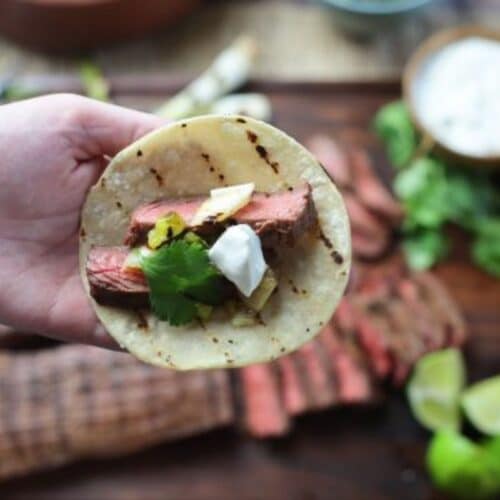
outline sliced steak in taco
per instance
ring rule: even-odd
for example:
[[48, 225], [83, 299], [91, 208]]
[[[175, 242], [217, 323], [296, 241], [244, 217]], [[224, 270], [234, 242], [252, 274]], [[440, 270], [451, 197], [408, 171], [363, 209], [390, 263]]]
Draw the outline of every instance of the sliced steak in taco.
[[344, 290], [350, 265], [349, 225], [342, 199], [331, 181], [311, 154], [284, 133], [264, 123], [235, 116], [207, 116], [173, 124], [154, 132], [128, 147], [114, 158], [88, 196], [82, 215], [80, 263], [82, 278], [102, 322], [121, 345], [146, 362], [178, 369], [190, 369], [240, 366], [270, 360], [294, 350], [318, 333], [331, 316]]

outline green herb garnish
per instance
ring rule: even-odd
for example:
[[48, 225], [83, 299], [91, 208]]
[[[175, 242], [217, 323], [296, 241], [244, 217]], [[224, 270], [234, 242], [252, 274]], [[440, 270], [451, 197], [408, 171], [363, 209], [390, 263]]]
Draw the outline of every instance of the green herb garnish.
[[177, 240], [166, 246], [162, 247], [152, 255], [143, 259], [142, 265], [150, 290], [150, 301], [153, 312], [162, 320], [176, 326], [190, 323], [198, 314], [197, 303], [212, 305], [221, 304], [226, 298], [224, 291], [224, 279], [217, 269], [210, 263], [207, 250], [202, 244], [195, 242], [190, 243], [183, 240]]
[[374, 123], [375, 129], [384, 142], [389, 160], [398, 171], [394, 180], [394, 191], [404, 206], [405, 214], [402, 230], [404, 238], [403, 249], [409, 266], [414, 269], [427, 269], [444, 258], [448, 253], [449, 243], [445, 230], [447, 225], [452, 223], [471, 233], [473, 237], [471, 256], [475, 264], [494, 276], [500, 276], [500, 185], [494, 178], [494, 174], [485, 170], [471, 169], [448, 163], [430, 153], [419, 152], [419, 138], [406, 106], [401, 102], [394, 102], [384, 107], [377, 113]]

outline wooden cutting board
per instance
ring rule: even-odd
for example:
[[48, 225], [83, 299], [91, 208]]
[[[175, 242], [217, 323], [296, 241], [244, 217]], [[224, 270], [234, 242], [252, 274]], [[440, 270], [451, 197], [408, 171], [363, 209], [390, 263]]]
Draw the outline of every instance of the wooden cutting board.
[[[229, 429], [157, 447], [122, 459], [81, 463], [0, 484], [0, 499], [69, 499], [143, 499], [235, 500], [274, 499], [310, 500], [334, 498], [338, 500], [420, 499], [441, 498], [431, 487], [423, 467], [423, 459], [429, 435], [412, 419], [402, 394], [394, 392], [380, 409], [349, 408], [327, 411], [299, 418], [290, 436], [274, 441], [255, 441]], [[378, 142], [369, 128], [373, 114], [383, 103], [399, 97], [400, 89], [397, 83], [381, 84], [290, 84], [254, 82], [250, 90], [266, 92], [272, 98], [275, 124], [301, 141], [314, 132], [325, 132], [333, 135], [347, 145], [354, 144], [366, 147], [375, 159], [379, 174], [388, 182], [391, 173]], [[463, 235], [455, 234], [455, 249], [450, 259], [435, 270], [464, 310], [471, 336], [467, 351], [470, 380], [500, 373], [500, 281], [487, 276], [470, 265]], [[112, 81], [116, 102], [143, 109], [152, 109], [177, 87], [179, 82], [165, 82], [164, 77], [160, 76], [143, 81], [132, 77]], [[42, 82], [47, 90], [79, 90], [76, 81], [51, 79]]]

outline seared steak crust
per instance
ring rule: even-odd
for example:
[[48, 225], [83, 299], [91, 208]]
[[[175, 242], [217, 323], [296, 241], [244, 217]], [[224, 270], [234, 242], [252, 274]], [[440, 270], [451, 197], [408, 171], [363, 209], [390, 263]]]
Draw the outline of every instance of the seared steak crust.
[[[293, 246], [297, 238], [313, 225], [318, 220], [309, 183], [290, 190], [271, 194], [265, 193], [255, 193], [252, 197], [250, 203], [237, 212], [231, 219], [229, 223], [246, 224], [251, 226], [260, 238], [263, 246], [267, 247], [282, 244]], [[132, 246], [143, 243], [147, 233], [154, 225], [157, 219], [171, 212], [177, 212], [185, 221], [189, 222], [205, 199], [205, 196], [187, 199], [173, 200], [161, 200], [138, 207], [132, 214], [130, 224], [125, 239], [125, 245]], [[191, 228], [200, 235], [210, 235], [215, 234], [222, 229], [221, 225], [208, 221], [201, 226]]]
[[91, 295], [99, 304], [131, 308], [147, 307], [149, 303], [148, 296], [148, 287], [144, 275], [140, 272], [124, 271], [123, 265], [130, 250], [126, 247], [95, 247], [90, 250], [87, 262], [87, 274], [89, 282]]

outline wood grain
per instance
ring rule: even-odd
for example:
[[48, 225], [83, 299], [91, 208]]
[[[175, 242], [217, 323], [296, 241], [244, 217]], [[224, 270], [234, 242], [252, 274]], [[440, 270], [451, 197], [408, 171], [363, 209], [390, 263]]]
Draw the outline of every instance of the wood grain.
[[[59, 470], [9, 482], [0, 486], [0, 498], [53, 500], [102, 498], [119, 500], [130, 499], [269, 499], [310, 500], [328, 498], [362, 500], [441, 498], [432, 489], [423, 469], [423, 458], [428, 436], [413, 420], [401, 393], [393, 393], [383, 408], [354, 408], [321, 412], [298, 419], [292, 434], [280, 440], [259, 442], [248, 439], [231, 430], [218, 431], [199, 437], [157, 447], [120, 460], [87, 462], [66, 467]], [[256, 83], [250, 88], [269, 92], [275, 111], [274, 122], [301, 141], [314, 132], [332, 133], [347, 146], [354, 144], [365, 147], [374, 159], [381, 176], [388, 182], [391, 172], [377, 140], [370, 130], [371, 118], [380, 105], [400, 95], [398, 85], [330, 85], [326, 84], [266, 85]], [[455, 249], [450, 259], [435, 269], [463, 309], [468, 322], [471, 338], [467, 351], [471, 380], [500, 372], [500, 283], [470, 265], [463, 235], [454, 233]], [[117, 101], [145, 109], [151, 108], [164, 98], [161, 85], [150, 81], [115, 93]]]

